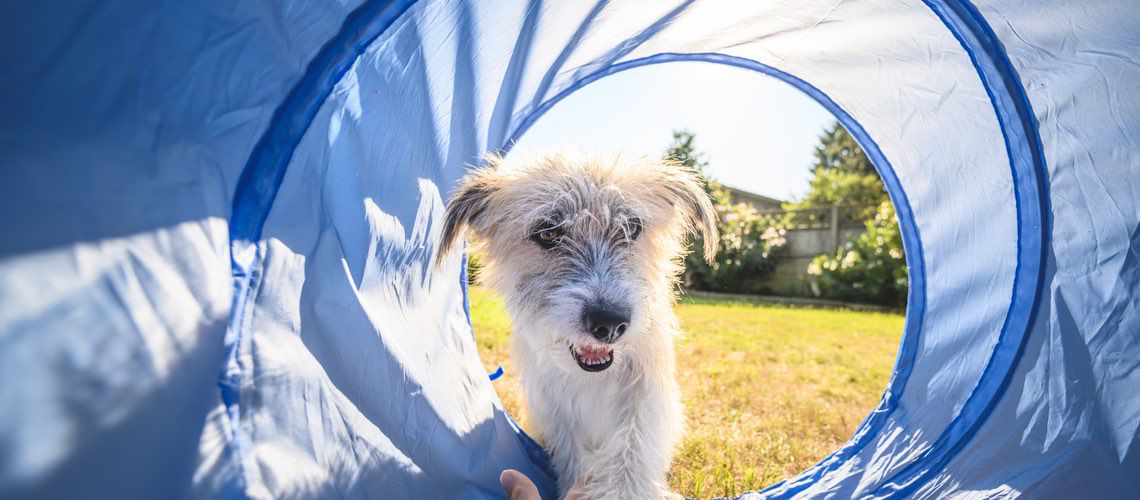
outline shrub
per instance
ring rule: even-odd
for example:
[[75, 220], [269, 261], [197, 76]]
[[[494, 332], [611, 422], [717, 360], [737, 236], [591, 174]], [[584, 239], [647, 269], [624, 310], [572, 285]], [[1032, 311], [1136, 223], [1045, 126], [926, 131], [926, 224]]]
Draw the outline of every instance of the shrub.
[[808, 267], [809, 285], [813, 293], [819, 297], [839, 300], [865, 302], [897, 307], [905, 306], [908, 285], [905, 257], [903, 252], [901, 234], [893, 207], [889, 201], [883, 201], [879, 205], [874, 217], [865, 222], [865, 232], [849, 241], [832, 256], [824, 255], [815, 258]]
[[685, 258], [684, 282], [687, 287], [701, 290], [738, 293], [769, 293], [766, 283], [774, 270], [776, 261], [786, 248], [786, 230], [779, 226], [773, 218], [760, 214], [752, 207], [744, 203], [732, 204], [728, 192], [710, 179], [709, 189], [717, 214], [717, 228], [719, 232], [719, 248], [716, 258], [711, 265], [705, 262], [702, 243], [698, 238], [693, 246], [695, 251]]

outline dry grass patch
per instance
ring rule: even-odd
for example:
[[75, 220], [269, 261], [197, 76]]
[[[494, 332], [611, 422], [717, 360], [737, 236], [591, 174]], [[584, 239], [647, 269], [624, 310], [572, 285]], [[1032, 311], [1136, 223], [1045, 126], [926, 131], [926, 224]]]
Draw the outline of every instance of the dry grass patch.
[[[676, 308], [686, 335], [678, 349], [679, 374], [689, 426], [671, 472], [671, 487], [687, 497], [733, 496], [762, 488], [804, 470], [843, 444], [878, 401], [893, 366], [903, 322], [902, 315], [892, 314], [809, 309], [700, 298], [685, 298]], [[525, 423], [516, 373], [511, 367], [508, 342], [510, 322], [500, 299], [485, 290], [472, 286], [470, 300], [472, 317], [481, 356], [489, 372], [503, 364], [507, 374], [494, 383], [506, 409]]]

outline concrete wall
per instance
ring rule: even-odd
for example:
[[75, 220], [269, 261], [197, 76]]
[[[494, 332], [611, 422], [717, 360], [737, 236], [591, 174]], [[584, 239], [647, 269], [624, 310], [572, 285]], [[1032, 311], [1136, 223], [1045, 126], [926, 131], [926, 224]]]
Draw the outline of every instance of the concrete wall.
[[[808, 284], [806, 269], [811, 261], [819, 255], [834, 255], [838, 248], [834, 242], [834, 236], [831, 228], [812, 228], [808, 229], [791, 229], [786, 233], [787, 247], [784, 256], [778, 263], [767, 285], [776, 295], [813, 296]], [[839, 246], [863, 233], [865, 229], [861, 227], [844, 227], [837, 232]]]
[[835, 235], [831, 228], [789, 229], [786, 234], [787, 244], [786, 259], [806, 258], [809, 260], [821, 254], [834, 254], [838, 248], [851, 239], [863, 233], [865, 229], [861, 227], [841, 228]]

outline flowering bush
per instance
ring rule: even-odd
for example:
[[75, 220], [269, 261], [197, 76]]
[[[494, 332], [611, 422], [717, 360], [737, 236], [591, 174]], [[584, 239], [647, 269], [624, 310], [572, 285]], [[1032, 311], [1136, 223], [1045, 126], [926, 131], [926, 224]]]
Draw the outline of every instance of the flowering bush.
[[893, 207], [889, 201], [882, 201], [872, 219], [865, 223], [866, 231], [845, 244], [834, 256], [826, 255], [817, 257], [808, 265], [809, 286], [816, 296], [833, 299], [873, 303], [900, 307], [905, 305], [908, 282], [900, 230]]
[[709, 181], [709, 189], [717, 215], [717, 226], [719, 233], [719, 249], [715, 261], [710, 265], [705, 261], [701, 242], [694, 244], [695, 251], [686, 257], [684, 281], [688, 287], [702, 290], [739, 293], [749, 293], [768, 292], [764, 285], [774, 269], [775, 262], [786, 247], [786, 230], [778, 226], [776, 219], [759, 213], [752, 207], [744, 203], [732, 204], [729, 193], [713, 181]]

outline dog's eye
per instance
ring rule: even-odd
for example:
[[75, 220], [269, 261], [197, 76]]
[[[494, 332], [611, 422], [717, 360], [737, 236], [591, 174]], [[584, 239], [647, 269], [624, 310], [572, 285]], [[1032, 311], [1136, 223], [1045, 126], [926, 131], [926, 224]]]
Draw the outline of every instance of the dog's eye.
[[631, 240], [636, 240], [642, 232], [642, 224], [639, 218], [634, 217], [629, 219], [626, 224], [626, 228], [628, 236]]
[[561, 228], [555, 227], [546, 228], [540, 229], [532, 235], [532, 239], [544, 248], [549, 249], [555, 246], [564, 234]]

